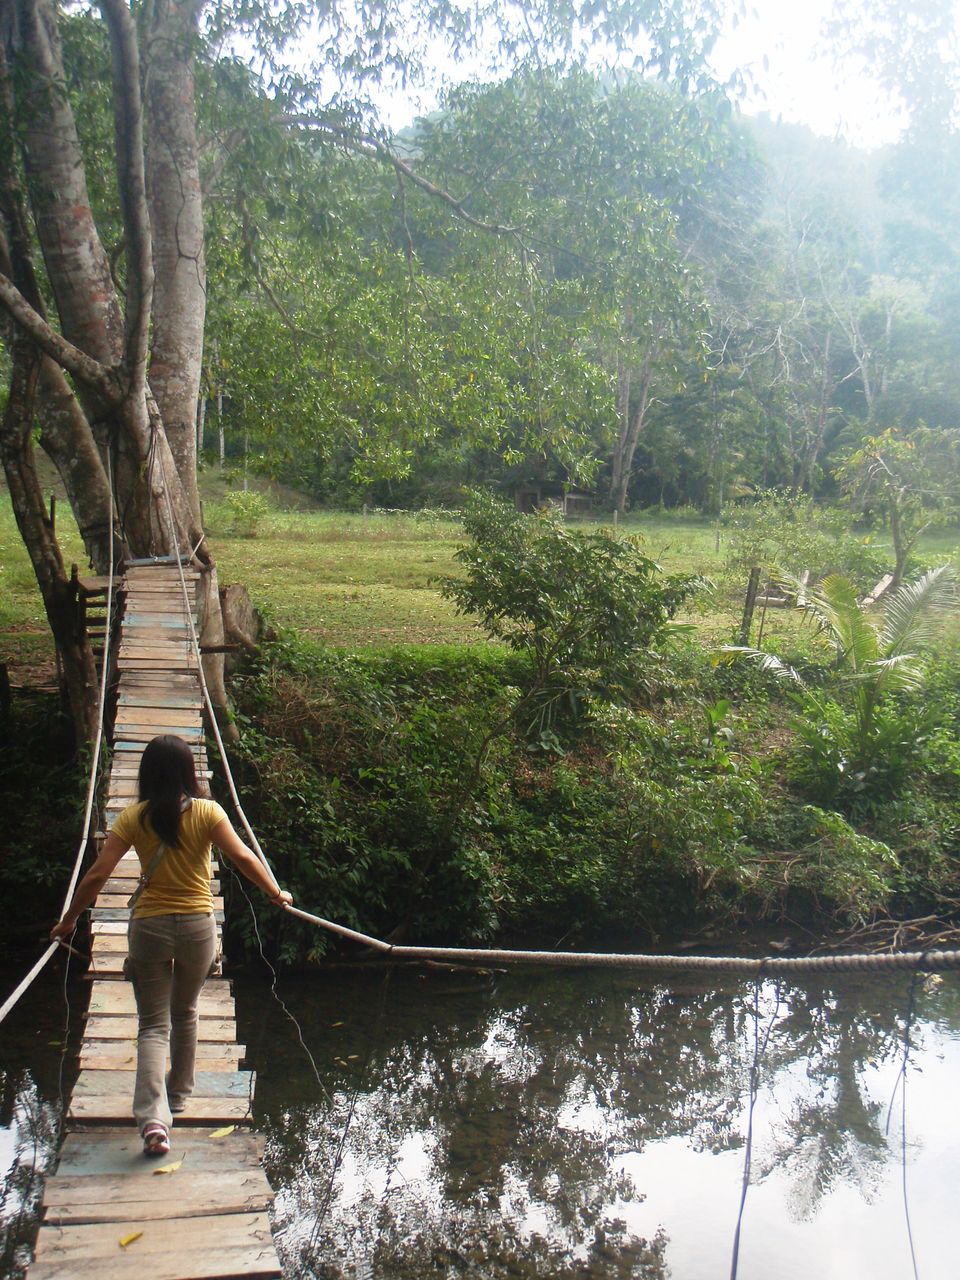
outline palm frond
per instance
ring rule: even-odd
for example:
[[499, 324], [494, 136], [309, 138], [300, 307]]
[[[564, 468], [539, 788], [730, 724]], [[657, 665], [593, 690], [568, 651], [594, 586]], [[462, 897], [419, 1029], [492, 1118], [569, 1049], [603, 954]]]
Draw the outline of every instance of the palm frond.
[[908, 648], [915, 650], [928, 646], [933, 640], [944, 617], [960, 608], [960, 594], [957, 587], [956, 573], [952, 565], [943, 565], [924, 574], [913, 582], [903, 584], [885, 600], [883, 622], [879, 636], [880, 652], [886, 656], [893, 656]]
[[739, 656], [747, 657], [756, 662], [762, 671], [771, 673], [779, 679], [794, 684], [803, 690], [807, 687], [797, 671], [774, 654], [747, 646], [737, 646], [729, 645], [722, 648], [717, 655], [720, 661], [732, 662]]
[[872, 687], [877, 695], [896, 691], [917, 689], [923, 685], [925, 672], [922, 657], [916, 653], [900, 653], [873, 661], [861, 671], [848, 677], [846, 683]]
[[[878, 633], [876, 624], [861, 607], [856, 586], [850, 579], [841, 574], [826, 575], [815, 588], [805, 588], [804, 612], [815, 619], [821, 631], [831, 639], [837, 648], [841, 663], [848, 665], [856, 673], [879, 656]], [[796, 583], [798, 596], [800, 584]]]

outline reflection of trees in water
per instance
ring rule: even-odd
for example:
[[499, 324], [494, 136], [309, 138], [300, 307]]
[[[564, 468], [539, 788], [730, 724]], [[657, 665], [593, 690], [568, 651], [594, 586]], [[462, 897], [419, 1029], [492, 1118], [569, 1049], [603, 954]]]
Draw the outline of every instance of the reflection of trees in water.
[[[631, 1237], [624, 1219], [646, 1191], [617, 1172], [618, 1158], [652, 1141], [682, 1135], [699, 1152], [739, 1149], [753, 1047], [753, 985], [728, 979], [711, 992], [638, 983], [622, 974], [519, 976], [453, 991], [440, 981], [413, 984], [397, 978], [381, 1023], [376, 1025], [369, 986], [298, 1006], [310, 1046], [322, 1057], [363, 1055], [375, 1035], [370, 1065], [363, 1073], [332, 1203], [310, 1239], [360, 1071], [334, 1067], [328, 1081], [338, 1093], [332, 1109], [317, 1103], [315, 1088], [300, 1106], [290, 1100], [291, 1072], [279, 1079], [261, 1074], [257, 1100], [275, 1134], [269, 1154], [288, 1259], [300, 1258], [303, 1275], [341, 1276], [346, 1258], [367, 1259], [376, 1275], [534, 1276], [609, 1278], [665, 1275], [665, 1237], [648, 1242]], [[755, 1177], [781, 1170], [791, 1181], [793, 1214], [805, 1219], [838, 1181], [851, 1182], [869, 1199], [891, 1154], [882, 1131], [885, 1115], [865, 1091], [862, 1075], [868, 1063], [886, 1060], [900, 1052], [898, 1011], [906, 1006], [905, 980], [832, 990], [782, 986], [780, 1011], [761, 1068], [761, 1089], [789, 1100], [771, 1135], [760, 1138]], [[329, 1026], [353, 1008], [331, 1051]], [[773, 987], [764, 988], [761, 1018]]]
[[[46, 975], [30, 995], [17, 1006], [3, 1027], [0, 1059], [0, 1129], [9, 1131], [11, 1143], [4, 1143], [4, 1156], [10, 1162], [0, 1169], [0, 1276], [12, 1280], [23, 1275], [30, 1261], [31, 1246], [36, 1233], [44, 1174], [55, 1158], [63, 1098], [68, 1097], [76, 1076], [76, 1044], [72, 1042], [64, 1056], [60, 1040], [50, 1037], [62, 1037], [65, 1012], [57, 975]], [[70, 999], [77, 1006], [85, 993], [74, 989]], [[73, 1042], [77, 1037], [81, 1020], [73, 1017]], [[61, 1055], [64, 1068], [61, 1096]]]
[[[886, 1114], [885, 1105], [867, 1095], [863, 1073], [868, 1066], [888, 1061], [902, 1054], [902, 1025], [896, 1014], [906, 999], [889, 999], [891, 990], [903, 997], [904, 985], [899, 981], [877, 1004], [875, 989], [842, 988], [831, 992], [792, 987], [787, 998], [788, 1012], [778, 1023], [766, 1066], [773, 1080], [796, 1062], [805, 1065], [805, 1091], [791, 1099], [790, 1108], [773, 1127], [769, 1148], [759, 1163], [762, 1177], [777, 1168], [789, 1176], [791, 1216], [798, 1220], [811, 1219], [825, 1195], [840, 1182], [854, 1185], [868, 1203], [877, 1195], [891, 1151], [884, 1133]], [[911, 1038], [916, 1043], [916, 1027]]]
[[10, 1163], [0, 1179], [0, 1275], [10, 1280], [23, 1275], [30, 1260], [30, 1247], [35, 1231], [42, 1193], [43, 1174], [53, 1159], [59, 1123], [59, 1106], [41, 1097], [38, 1087], [29, 1072], [0, 1072], [0, 1126], [10, 1130], [13, 1138], [13, 1150], [9, 1153]]

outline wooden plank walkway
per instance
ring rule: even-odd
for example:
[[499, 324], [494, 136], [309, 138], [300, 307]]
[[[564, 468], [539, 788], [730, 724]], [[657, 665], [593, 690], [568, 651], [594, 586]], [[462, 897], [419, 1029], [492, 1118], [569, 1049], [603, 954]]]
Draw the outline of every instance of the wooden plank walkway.
[[[175, 1117], [170, 1157], [147, 1161], [131, 1115], [136, 1056], [136, 1011], [132, 987], [122, 979], [128, 912], [126, 903], [140, 873], [137, 855], [131, 851], [121, 860], [92, 913], [92, 985], [77, 1082], [67, 1117], [68, 1131], [55, 1174], [46, 1183], [41, 1226], [30, 1280], [95, 1277], [99, 1280], [219, 1280], [228, 1277], [279, 1277], [281, 1273], [267, 1214], [273, 1196], [261, 1166], [262, 1140], [246, 1131], [253, 1095], [254, 1073], [240, 1069], [245, 1050], [237, 1041], [234, 1004], [227, 980], [209, 979], [201, 996], [196, 1088], [183, 1114]], [[119, 682], [112, 764], [105, 817], [106, 830], [136, 795], [137, 769], [142, 748], [155, 735], [172, 731], [191, 743], [202, 779], [209, 778], [202, 729], [202, 701], [179, 575], [175, 564], [129, 566], [124, 581], [124, 613], [117, 659]], [[195, 612], [196, 572], [186, 572], [191, 609]], [[214, 905], [218, 920], [223, 918], [219, 880], [213, 879]]]

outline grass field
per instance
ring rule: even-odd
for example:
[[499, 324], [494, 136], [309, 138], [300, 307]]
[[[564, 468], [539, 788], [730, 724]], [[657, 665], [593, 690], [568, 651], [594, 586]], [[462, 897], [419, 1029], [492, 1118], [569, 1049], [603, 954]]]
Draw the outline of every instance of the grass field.
[[[409, 643], [473, 643], [483, 636], [471, 620], [457, 615], [436, 589], [436, 579], [457, 571], [454, 555], [462, 534], [456, 521], [427, 514], [377, 513], [366, 515], [305, 510], [270, 512], [251, 536], [239, 536], [223, 500], [222, 482], [207, 481], [205, 513], [211, 543], [219, 564], [221, 584], [242, 581], [276, 626], [289, 628], [330, 645], [354, 649]], [[14, 683], [23, 683], [52, 668], [53, 652], [32, 570], [4, 493], [0, 499], [0, 662], [8, 663]], [[713, 580], [722, 574], [726, 548], [717, 548], [715, 527], [702, 520], [640, 519], [623, 526], [643, 538], [646, 551], [669, 572], [696, 573]], [[705, 646], [728, 642], [739, 622], [743, 588], [728, 582], [724, 590], [702, 593], [687, 610], [685, 620], [694, 623]], [[770, 610], [765, 619], [765, 644], [795, 638], [800, 620], [792, 611]], [[66, 503], [58, 506], [58, 529], [66, 560], [84, 565], [82, 547]], [[947, 554], [957, 546], [955, 530], [927, 540], [927, 554]]]

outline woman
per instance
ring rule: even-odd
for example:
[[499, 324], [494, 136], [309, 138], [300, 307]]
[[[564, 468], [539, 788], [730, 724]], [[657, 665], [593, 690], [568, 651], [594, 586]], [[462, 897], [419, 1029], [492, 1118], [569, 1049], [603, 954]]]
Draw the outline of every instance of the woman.
[[[201, 797], [191, 749], [180, 737], [166, 735], [153, 738], [142, 754], [138, 778], [139, 802], [127, 807], [117, 818], [97, 859], [81, 881], [64, 916], [51, 932], [52, 940], [65, 939], [76, 926], [79, 915], [94, 902], [122, 856], [133, 844], [140, 860], [142, 887], [133, 908], [127, 936], [138, 1014], [138, 1046], [134, 1112], [147, 1156], [168, 1154], [172, 1113], [182, 1111], [194, 1085], [199, 995], [215, 958], [217, 935], [211, 893], [211, 843], [277, 905], [292, 904], [292, 895], [280, 889], [271, 873], [240, 840], [220, 804]], [[163, 1076], [169, 1048], [170, 1074]]]

